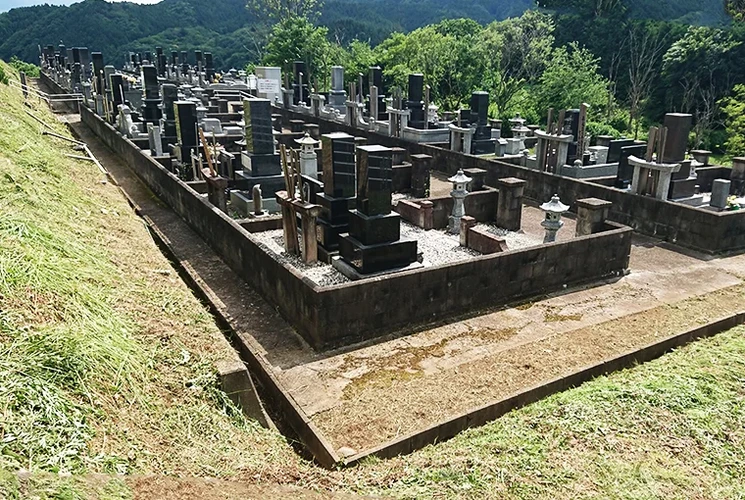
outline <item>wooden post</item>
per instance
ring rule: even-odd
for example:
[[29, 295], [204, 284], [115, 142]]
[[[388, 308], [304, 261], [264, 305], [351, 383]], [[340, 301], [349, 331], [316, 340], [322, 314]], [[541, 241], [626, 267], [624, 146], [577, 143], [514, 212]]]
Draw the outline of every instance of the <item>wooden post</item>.
[[650, 162], [653, 160], [653, 156], [657, 140], [658, 128], [656, 127], [651, 127], [649, 130], [649, 134], [646, 153], [645, 158], [646, 161]]
[[583, 103], [580, 107], [580, 110], [578, 126], [578, 137], [576, 137], [577, 143], [577, 154], [578, 158], [582, 160], [584, 156], [585, 147], [586, 120], [588, 105]]
[[300, 253], [297, 230], [297, 220], [293, 205], [293, 201], [286, 191], [278, 191], [275, 195], [277, 202], [281, 206], [283, 225], [284, 248], [287, 253], [293, 255], [297, 255]]
[[322, 209], [320, 205], [309, 204], [295, 199], [292, 203], [295, 211], [299, 212], [301, 216], [302, 242], [301, 254], [305, 263], [309, 264], [317, 262], [318, 258], [318, 247], [316, 227], [316, 220]]

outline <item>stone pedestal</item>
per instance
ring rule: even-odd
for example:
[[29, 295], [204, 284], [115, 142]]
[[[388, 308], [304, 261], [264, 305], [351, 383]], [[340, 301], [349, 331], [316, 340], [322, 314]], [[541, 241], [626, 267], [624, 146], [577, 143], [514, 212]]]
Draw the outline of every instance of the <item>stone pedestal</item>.
[[710, 158], [713, 153], [707, 150], [692, 150], [690, 153], [693, 158], [703, 166], [709, 166]]
[[710, 203], [710, 206], [715, 208], [722, 209], [726, 208], [728, 204], [728, 199], [730, 195], [731, 185], [731, 181], [724, 179], [714, 179], [712, 186], [712, 191]]
[[607, 220], [612, 203], [607, 201], [596, 198], [587, 198], [576, 201], [577, 207], [576, 236], [584, 236], [594, 234], [599, 232], [603, 229], [605, 220]]
[[587, 149], [595, 156], [595, 164], [598, 165], [607, 164], [608, 152], [609, 148], [605, 146], [592, 146]]
[[461, 152], [468, 154], [471, 154], [472, 150], [472, 142], [474, 133], [474, 129], [467, 127], [460, 127], [454, 124], [449, 125], [450, 135], [450, 147], [452, 151]]
[[613, 136], [607, 135], [600, 135], [596, 137], [596, 146], [609, 148], [611, 141], [614, 139]]
[[465, 174], [472, 179], [467, 188], [468, 192], [480, 191], [484, 189], [487, 172], [486, 170], [479, 168], [469, 168], [464, 170]]
[[522, 199], [523, 197], [524, 189], [527, 184], [525, 180], [510, 177], [499, 179], [497, 185], [499, 192], [496, 219], [497, 226], [512, 231], [519, 231], [521, 228], [521, 223], [523, 203]]
[[412, 165], [412, 178], [411, 182], [412, 194], [415, 198], [427, 198], [430, 194], [430, 181], [432, 158], [430, 155], [418, 154], [410, 157]]
[[227, 213], [227, 197], [228, 179], [222, 177], [218, 175], [213, 176], [208, 168], [202, 170], [202, 175], [207, 185], [208, 200], [216, 207], [222, 211]]
[[745, 157], [737, 157], [733, 159], [733, 165], [730, 178], [731, 182], [731, 194], [740, 197], [745, 196]]
[[468, 233], [471, 228], [475, 227], [477, 223], [476, 219], [470, 216], [462, 216], [460, 223], [460, 229], [459, 240], [460, 246], [468, 248]]
[[308, 203], [295, 199], [292, 203], [295, 212], [300, 214], [301, 218], [301, 230], [302, 238], [301, 253], [304, 262], [308, 264], [318, 261], [318, 247], [316, 223], [321, 210], [320, 206]]

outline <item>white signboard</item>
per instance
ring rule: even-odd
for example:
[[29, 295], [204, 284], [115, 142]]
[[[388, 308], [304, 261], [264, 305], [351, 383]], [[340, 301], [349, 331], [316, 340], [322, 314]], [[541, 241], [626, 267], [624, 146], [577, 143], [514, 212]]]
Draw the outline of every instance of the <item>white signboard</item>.
[[257, 92], [265, 94], [276, 94], [280, 93], [280, 86], [278, 80], [267, 79], [263, 79], [259, 78], [258, 83]]

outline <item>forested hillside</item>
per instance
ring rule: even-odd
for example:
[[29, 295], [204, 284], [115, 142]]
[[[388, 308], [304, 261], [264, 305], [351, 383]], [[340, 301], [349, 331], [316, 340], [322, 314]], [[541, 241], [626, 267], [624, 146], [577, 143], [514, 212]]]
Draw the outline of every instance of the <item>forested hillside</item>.
[[[268, 28], [255, 13], [246, 8], [246, 0], [165, 0], [155, 5], [140, 5], [128, 3], [108, 3], [102, 0], [87, 0], [69, 7], [43, 6], [15, 9], [0, 15], [0, 57], [8, 60], [14, 55], [31, 62], [37, 61], [39, 44], [59, 43], [61, 39], [68, 46], [86, 46], [103, 51], [109, 62], [121, 65], [122, 51], [151, 49], [156, 45], [187, 50], [199, 47], [208, 47], [213, 51], [218, 68], [240, 67], [260, 59]], [[391, 33], [397, 31], [405, 32], [449, 18], [471, 18], [482, 24], [519, 16], [526, 10], [536, 6], [533, 0], [327, 0], [318, 21], [329, 28], [329, 39], [345, 44], [356, 38], [377, 45]], [[588, 4], [622, 7], [630, 17], [680, 21], [695, 24], [715, 24], [727, 21], [723, 0], [613, 0], [589, 3], [585, 0], [538, 0], [541, 6], [566, 14], [589, 15], [584, 10]]]

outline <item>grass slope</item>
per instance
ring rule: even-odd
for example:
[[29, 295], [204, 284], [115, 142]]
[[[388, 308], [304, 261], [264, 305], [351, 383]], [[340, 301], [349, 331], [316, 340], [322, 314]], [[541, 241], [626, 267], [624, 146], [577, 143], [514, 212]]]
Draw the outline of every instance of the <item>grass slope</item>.
[[[76, 473], [148, 473], [222, 477], [243, 474], [277, 473], [299, 461], [280, 436], [242, 418], [218, 389], [214, 361], [234, 355], [204, 307], [191, 294], [152, 241], [145, 226], [128, 205], [115, 186], [105, 182], [94, 164], [64, 157], [65, 152], [74, 153], [65, 142], [39, 134], [39, 124], [26, 114], [19, 91], [0, 85], [0, 469]], [[55, 118], [39, 104], [33, 112], [47, 123], [55, 124]], [[3, 65], [12, 78], [18, 78], [7, 65]], [[57, 133], [66, 134], [63, 126], [57, 125]]]

